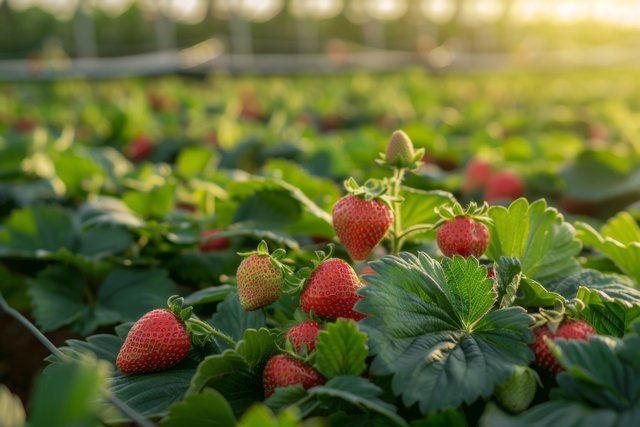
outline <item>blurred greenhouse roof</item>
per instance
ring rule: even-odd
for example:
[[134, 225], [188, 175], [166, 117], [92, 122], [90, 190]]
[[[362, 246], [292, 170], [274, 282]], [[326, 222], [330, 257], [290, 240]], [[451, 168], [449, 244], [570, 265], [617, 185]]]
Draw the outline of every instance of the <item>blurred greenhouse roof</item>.
[[418, 65], [436, 71], [482, 70], [489, 69], [626, 66], [638, 66], [637, 52], [640, 42], [640, 1], [636, 0], [0, 0], [0, 79], [44, 79], [75, 76], [110, 77], [124, 74], [143, 75], [174, 72], [209, 72], [213, 70], [265, 73], [332, 73], [357, 69], [387, 71]]

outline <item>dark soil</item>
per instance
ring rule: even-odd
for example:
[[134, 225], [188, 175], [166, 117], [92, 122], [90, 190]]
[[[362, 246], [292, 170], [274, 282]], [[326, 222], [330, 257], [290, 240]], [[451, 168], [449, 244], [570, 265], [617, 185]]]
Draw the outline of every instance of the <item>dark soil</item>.
[[[11, 392], [19, 396], [26, 408], [36, 379], [46, 365], [45, 359], [49, 354], [46, 348], [19, 323], [4, 312], [0, 311], [0, 382], [8, 387]], [[63, 345], [65, 340], [82, 337], [67, 331], [62, 330], [45, 334], [57, 347]]]

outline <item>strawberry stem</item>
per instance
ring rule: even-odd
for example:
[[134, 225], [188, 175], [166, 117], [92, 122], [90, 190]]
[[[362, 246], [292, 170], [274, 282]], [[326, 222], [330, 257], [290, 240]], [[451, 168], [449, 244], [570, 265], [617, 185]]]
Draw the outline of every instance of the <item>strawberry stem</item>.
[[212, 335], [222, 339], [234, 347], [237, 345], [236, 341], [227, 335], [213, 327], [207, 323], [193, 317], [189, 319], [188, 318], [187, 322], [198, 326], [204, 330], [210, 335]]
[[400, 168], [394, 167], [394, 175], [391, 181], [391, 195], [393, 200], [391, 206], [393, 213], [393, 224], [390, 238], [391, 242], [391, 255], [398, 255], [404, 243], [401, 219], [401, 205], [402, 201], [400, 198], [401, 185], [407, 168]]

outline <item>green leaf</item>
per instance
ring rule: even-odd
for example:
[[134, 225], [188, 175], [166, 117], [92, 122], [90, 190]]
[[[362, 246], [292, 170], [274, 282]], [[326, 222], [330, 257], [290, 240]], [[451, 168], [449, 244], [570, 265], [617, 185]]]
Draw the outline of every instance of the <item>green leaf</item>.
[[[576, 222], [577, 235], [585, 244], [601, 252], [610, 259], [626, 274], [632, 277], [636, 283], [640, 283], [640, 241], [634, 241], [625, 244], [611, 236], [599, 233], [592, 227], [586, 223]], [[625, 215], [615, 217], [608, 221], [602, 231], [611, 233], [618, 237], [623, 231], [618, 230], [625, 227], [628, 219]], [[628, 231], [628, 236], [634, 236], [636, 231], [632, 228]], [[623, 237], [623, 241], [628, 241], [628, 238]]]
[[309, 390], [310, 395], [321, 400], [330, 399], [348, 403], [359, 409], [370, 413], [379, 414], [385, 417], [392, 425], [403, 426], [408, 425], [396, 412], [396, 408], [392, 405], [381, 400], [377, 397], [382, 393], [381, 389], [366, 379], [360, 377], [350, 376], [339, 376], [329, 380], [324, 386], [316, 386]]
[[495, 266], [497, 302], [498, 308], [505, 308], [513, 305], [522, 278], [521, 267], [520, 263], [517, 258], [511, 257], [501, 257]]
[[105, 172], [98, 164], [84, 153], [84, 155], [66, 152], [62, 154], [59, 158], [54, 161], [57, 176], [65, 186], [67, 197], [71, 198], [84, 195], [90, 193], [96, 192], [103, 186], [105, 179]]
[[[401, 193], [403, 200], [401, 207], [401, 222], [404, 229], [406, 230], [412, 227], [424, 225], [430, 225], [436, 223], [440, 218], [435, 208], [448, 203], [453, 203], [455, 200], [452, 194], [447, 192], [438, 190], [426, 191], [408, 187], [403, 187]], [[415, 234], [411, 234], [409, 238], [412, 239], [431, 237], [435, 236], [435, 231], [430, 231], [428, 235], [423, 231]]]
[[74, 244], [75, 232], [70, 213], [58, 206], [34, 205], [21, 210], [15, 210], [5, 222], [4, 226], [9, 238], [7, 245], [10, 250], [32, 253], [52, 253], [64, 248], [71, 249]]
[[228, 403], [220, 393], [211, 389], [205, 389], [199, 394], [187, 396], [183, 401], [173, 404], [169, 409], [169, 416], [162, 421], [161, 426], [166, 427], [180, 427], [184, 426], [195, 427], [234, 427], [237, 421]]
[[302, 385], [297, 384], [285, 387], [278, 387], [272, 395], [265, 400], [265, 404], [272, 410], [277, 413], [279, 413], [290, 407], [295, 407], [300, 411], [300, 415], [303, 419], [310, 414], [315, 408], [315, 403], [309, 396], [307, 392]]
[[555, 300], [564, 300], [565, 298], [558, 293], [549, 291], [539, 283], [526, 277], [522, 277], [516, 297], [516, 304], [525, 307], [547, 307], [554, 306]]
[[278, 351], [276, 343], [277, 334], [263, 328], [259, 330], [248, 329], [245, 333], [243, 338], [237, 345], [235, 349], [228, 349], [221, 354], [212, 355], [205, 358], [200, 364], [191, 382], [188, 394], [191, 395], [200, 391], [205, 387], [211, 387], [223, 394], [230, 404], [235, 415], [239, 416], [246, 411], [249, 406], [256, 402], [264, 400], [264, 392], [262, 384], [262, 370], [268, 359]]
[[[246, 311], [241, 307], [238, 295], [235, 292], [228, 295], [221, 304], [217, 305], [216, 312], [208, 323], [226, 334], [237, 341], [242, 338], [246, 330], [250, 328], [258, 329], [266, 325], [266, 319], [263, 310]], [[221, 349], [231, 348], [229, 344], [222, 340], [216, 338], [216, 342]]]
[[[167, 414], [170, 406], [183, 399], [195, 372], [194, 369], [176, 367], [169, 370], [138, 375], [125, 375], [119, 374], [112, 378], [110, 391], [135, 410], [144, 416], [149, 417], [163, 416]], [[109, 421], [121, 421], [120, 417]]]
[[597, 330], [599, 334], [621, 337], [629, 330], [632, 322], [640, 316], [640, 304], [633, 305], [625, 301], [612, 298], [602, 291], [580, 287], [577, 293], [576, 298], [584, 303], [584, 308], [578, 312], [578, 317], [586, 321]]
[[98, 294], [98, 308], [117, 313], [117, 321], [134, 321], [151, 310], [165, 307], [168, 297], [175, 293], [175, 286], [168, 277], [168, 271], [159, 269], [143, 270], [137, 270], [120, 268], [112, 271], [101, 285]]
[[144, 223], [128, 206], [119, 199], [113, 197], [103, 196], [98, 196], [84, 203], [78, 211], [78, 219], [81, 227], [88, 227], [98, 225], [113, 225], [134, 228], [142, 227]]
[[90, 354], [84, 354], [81, 358], [61, 361], [47, 367], [39, 378], [32, 398], [29, 421], [31, 426], [37, 427], [42, 426], [98, 426], [103, 425], [100, 421], [102, 397], [107, 388], [107, 382], [111, 369], [108, 363], [99, 360]]
[[80, 233], [78, 237], [78, 244], [77, 253], [83, 256], [98, 258], [122, 252], [132, 247], [134, 243], [133, 235], [124, 228], [115, 226], [103, 225], [89, 228]]
[[586, 269], [578, 272], [559, 281], [550, 283], [548, 286], [549, 290], [561, 295], [569, 300], [575, 298], [580, 287], [584, 287], [597, 290], [604, 293], [611, 298], [615, 298], [633, 305], [640, 305], [640, 290], [633, 288], [634, 282], [629, 278], [623, 275], [605, 274], [595, 270]]
[[601, 234], [604, 238], [608, 237], [625, 245], [635, 242], [640, 242], [640, 228], [631, 213], [622, 211], [608, 221], [601, 229]]
[[500, 206], [492, 206], [487, 214], [494, 220], [489, 226], [490, 243], [486, 255], [496, 262], [502, 256], [517, 257], [521, 262], [523, 274], [543, 284], [574, 273], [580, 268], [574, 257], [578, 255], [581, 249], [580, 241], [574, 237], [574, 230], [572, 226], [564, 221], [562, 216], [553, 208], [548, 208], [543, 198], [529, 205], [527, 199], [522, 198], [515, 201], [507, 208]]
[[366, 298], [358, 303], [357, 310], [371, 315], [359, 323], [369, 335], [369, 346], [375, 357], [371, 369], [377, 374], [393, 374], [392, 388], [396, 395], [402, 395], [404, 406], [418, 404], [421, 411], [425, 413], [469, 403], [491, 394], [494, 386], [506, 380], [512, 374], [515, 364], [527, 365], [534, 356], [526, 344], [534, 338], [528, 328], [534, 321], [521, 307], [513, 307], [491, 311], [496, 299], [491, 280], [486, 278], [486, 271], [473, 256], [466, 260], [460, 257], [445, 260], [442, 265], [424, 253], [417, 256], [403, 252], [399, 257], [386, 256], [371, 264], [377, 274], [370, 276], [371, 285], [359, 290]]
[[632, 197], [638, 195], [640, 186], [640, 170], [633, 167], [631, 156], [616, 153], [612, 150], [585, 150], [576, 158], [574, 164], [563, 173], [566, 184], [566, 194], [574, 199], [599, 202], [619, 197]]
[[175, 171], [181, 176], [185, 178], [193, 178], [201, 175], [208, 169], [213, 167], [214, 152], [209, 148], [201, 146], [195, 147], [188, 147], [180, 151], [180, 153], [176, 161]]
[[367, 341], [367, 335], [359, 331], [355, 322], [344, 319], [339, 319], [334, 323], [329, 323], [326, 330], [320, 331], [316, 345], [317, 353], [314, 366], [323, 375], [328, 378], [332, 378], [341, 375], [350, 375], [359, 376], [366, 368], [365, 360], [368, 354]]
[[222, 286], [209, 287], [195, 292], [185, 297], [184, 305], [198, 305], [221, 301], [227, 297], [230, 293], [235, 292], [237, 288], [231, 285], [220, 285]]
[[81, 317], [84, 307], [83, 299], [85, 284], [80, 276], [74, 270], [60, 266], [52, 266], [41, 271], [34, 279], [30, 280], [28, 292], [32, 300], [33, 310], [33, 315], [38, 326], [44, 331], [50, 331], [74, 322]]
[[263, 404], [257, 403], [252, 406], [241, 418], [237, 426], [240, 427], [254, 427], [258, 426], [263, 427], [297, 427], [301, 425], [299, 419], [297, 411], [293, 408], [283, 412], [282, 412], [277, 419], [270, 410]]
[[19, 398], [11, 393], [9, 389], [4, 385], [0, 384], [0, 414], [2, 414], [2, 422], [3, 427], [24, 427], [26, 420], [25, 411]]
[[122, 201], [134, 212], [144, 218], [150, 217], [159, 219], [163, 218], [172, 211], [175, 205], [175, 184], [164, 184], [147, 191], [130, 191], [125, 193], [122, 197]]
[[433, 414], [429, 414], [425, 419], [413, 421], [410, 427], [468, 427], [467, 419], [462, 411], [455, 409], [447, 409]]

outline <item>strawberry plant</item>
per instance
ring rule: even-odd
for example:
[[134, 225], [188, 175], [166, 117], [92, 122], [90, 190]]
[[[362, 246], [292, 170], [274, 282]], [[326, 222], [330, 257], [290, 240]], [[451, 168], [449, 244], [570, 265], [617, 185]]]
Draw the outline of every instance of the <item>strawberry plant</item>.
[[[88, 107], [77, 129], [64, 128], [57, 108], [43, 109], [43, 122], [0, 136], [0, 293], [0, 302], [9, 319], [38, 338], [50, 353], [26, 408], [7, 388], [0, 388], [0, 406], [14, 425], [208, 425], [299, 425], [317, 420], [327, 425], [586, 425], [594, 419], [601, 427], [635, 425], [638, 412], [638, 355], [640, 306], [637, 209], [629, 205], [636, 191], [635, 157], [624, 141], [608, 154], [558, 130], [559, 125], [580, 128], [574, 119], [541, 116], [534, 120], [509, 105], [520, 85], [506, 86], [504, 102], [488, 89], [489, 101], [470, 92], [469, 105], [460, 105], [418, 76], [407, 74], [379, 87], [363, 76], [343, 100], [333, 88], [344, 86], [329, 78], [323, 90], [299, 82], [306, 92], [287, 81], [258, 82], [242, 97], [234, 97], [237, 81], [223, 79], [220, 98], [200, 96], [209, 87], [167, 83], [149, 94], [134, 82], [123, 83], [135, 101], [125, 102], [98, 84], [103, 108]], [[565, 215], [553, 206], [562, 196], [593, 203], [610, 200], [595, 217]], [[397, 110], [404, 130], [392, 132], [368, 125]], [[583, 105], [585, 94], [565, 94], [557, 106]], [[316, 94], [318, 102], [302, 115], [293, 106]], [[18, 114], [2, 110], [15, 124]]]

